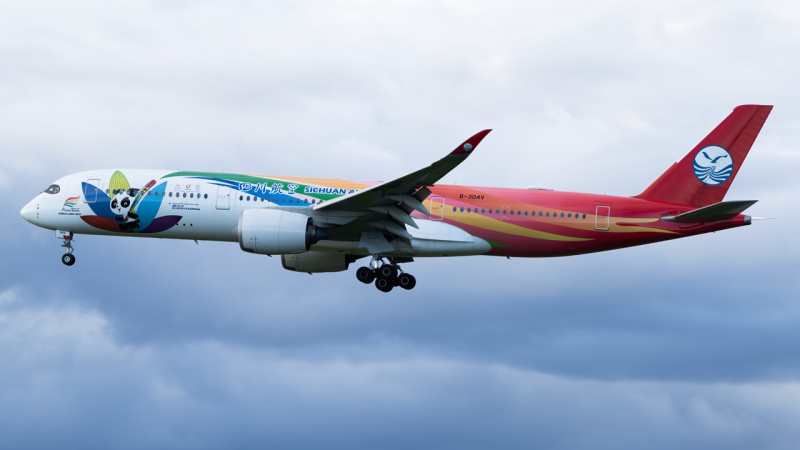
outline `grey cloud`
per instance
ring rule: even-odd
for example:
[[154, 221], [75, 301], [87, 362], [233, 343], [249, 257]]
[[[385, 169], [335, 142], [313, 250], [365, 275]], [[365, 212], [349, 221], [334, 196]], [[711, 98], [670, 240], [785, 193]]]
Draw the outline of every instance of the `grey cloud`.
[[[315, 2], [282, 5], [258, 2], [76, 3], [30, 3], [0, 6], [0, 153], [0, 226], [3, 230], [0, 288], [0, 398], [3, 447], [146, 447], [225, 448], [261, 445], [311, 447], [572, 448], [792, 448], [797, 440], [798, 308], [798, 148], [796, 6], [789, 2], [665, 3], [414, 3], [397, 5]], [[382, 295], [347, 273], [311, 276], [284, 271], [276, 259], [243, 254], [236, 245], [78, 236], [76, 266], [63, 268], [52, 232], [31, 227], [17, 216], [20, 207], [55, 178], [88, 168], [129, 167], [219, 170], [383, 180], [432, 162], [479, 129], [495, 128], [471, 158], [444, 180], [461, 184], [524, 187], [533, 183], [570, 191], [636, 195], [703, 138], [736, 104], [773, 102], [775, 108], [727, 198], [760, 200], [752, 215], [780, 217], [740, 229], [610, 253], [546, 260], [467, 258], [417, 261], [406, 268], [420, 279], [416, 290]]]

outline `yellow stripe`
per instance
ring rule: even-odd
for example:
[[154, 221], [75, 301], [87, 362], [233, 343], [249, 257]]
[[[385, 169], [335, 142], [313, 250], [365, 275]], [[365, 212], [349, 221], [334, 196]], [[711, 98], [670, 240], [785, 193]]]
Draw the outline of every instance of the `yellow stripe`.
[[466, 214], [462, 215], [447, 215], [447, 218], [457, 222], [489, 230], [517, 236], [527, 237], [545, 240], [560, 241], [588, 241], [594, 239], [564, 236], [545, 232], [531, 229], [512, 224], [506, 221], [498, 220], [477, 214]]
[[370, 186], [369, 185], [348, 180], [336, 179], [305, 177], [287, 177], [262, 175], [245, 174], [249, 176], [262, 177], [284, 181], [300, 183], [301, 184], [322, 186], [334, 188], [355, 189], [359, 190]]

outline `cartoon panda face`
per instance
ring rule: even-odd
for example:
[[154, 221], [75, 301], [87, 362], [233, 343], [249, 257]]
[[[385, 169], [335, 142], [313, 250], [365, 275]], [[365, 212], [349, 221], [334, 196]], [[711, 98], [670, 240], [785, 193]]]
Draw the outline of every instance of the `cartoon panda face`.
[[132, 203], [132, 198], [125, 192], [120, 192], [113, 197], [110, 204], [111, 209], [115, 215], [127, 217], [129, 211]]

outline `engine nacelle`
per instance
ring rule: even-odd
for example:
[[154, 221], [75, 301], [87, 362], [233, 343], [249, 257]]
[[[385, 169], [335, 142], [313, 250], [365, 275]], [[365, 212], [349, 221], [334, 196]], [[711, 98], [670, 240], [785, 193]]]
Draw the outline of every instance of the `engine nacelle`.
[[282, 255], [282, 264], [285, 269], [293, 271], [314, 273], [329, 272], [337, 272], [347, 270], [349, 263], [347, 257], [344, 253], [306, 252], [306, 253]]
[[311, 245], [323, 238], [328, 234], [314, 226], [311, 218], [305, 215], [286, 211], [270, 209], [247, 209], [240, 214], [238, 226], [238, 237], [241, 249], [247, 252], [259, 254], [283, 254], [300, 253], [308, 251]]

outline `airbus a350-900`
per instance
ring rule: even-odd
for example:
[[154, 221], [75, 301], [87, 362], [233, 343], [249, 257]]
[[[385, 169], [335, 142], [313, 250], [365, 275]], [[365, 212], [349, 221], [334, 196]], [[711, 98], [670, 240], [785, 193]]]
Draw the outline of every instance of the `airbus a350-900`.
[[531, 189], [494, 188], [437, 184], [439, 180], [471, 155], [490, 130], [477, 133], [441, 159], [424, 168], [387, 182], [206, 172], [129, 169], [93, 170], [69, 175], [57, 180], [22, 208], [21, 215], [28, 222], [54, 231], [67, 251], [61, 261], [69, 267], [75, 263], [72, 241], [76, 234], [238, 242], [242, 250], [253, 254], [280, 255], [284, 269], [308, 273], [345, 271], [356, 259], [369, 258], [356, 272], [357, 279], [386, 292], [397, 286], [411, 290], [416, 284], [415, 278], [401, 269], [399, 264], [413, 262], [413, 258], [463, 256], [548, 257], [577, 255], [652, 243], [751, 224], [751, 217], [740, 214], [756, 201], [722, 201], [773, 107], [746, 104], [736, 109], [679, 162], [674, 164], [638, 196], [622, 197]]

